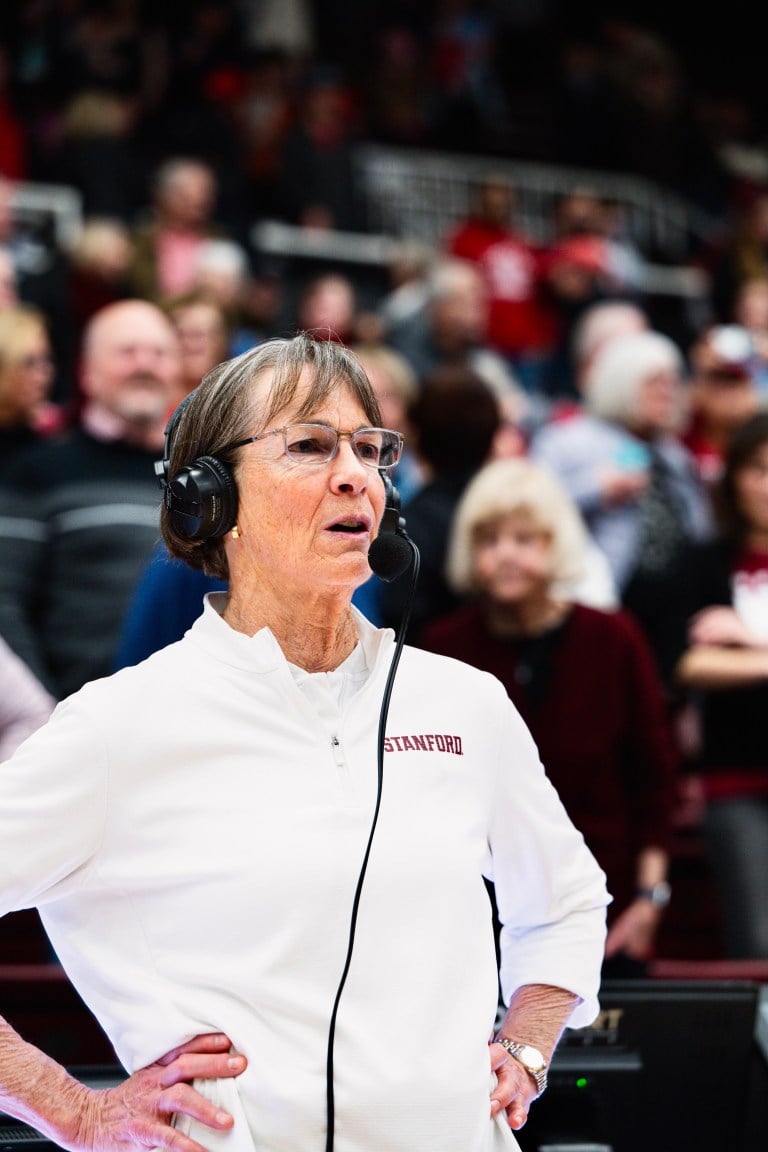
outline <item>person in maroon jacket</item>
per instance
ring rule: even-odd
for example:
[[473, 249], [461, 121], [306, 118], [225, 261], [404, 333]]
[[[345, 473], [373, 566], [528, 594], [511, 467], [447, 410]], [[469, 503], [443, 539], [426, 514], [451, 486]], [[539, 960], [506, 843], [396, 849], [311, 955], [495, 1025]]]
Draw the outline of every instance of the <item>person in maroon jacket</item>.
[[678, 758], [657, 667], [639, 624], [624, 610], [605, 611], [576, 600], [574, 590], [583, 579], [590, 548], [588, 535], [575, 505], [550, 470], [526, 458], [495, 461], [481, 469], [466, 489], [456, 509], [448, 551], [447, 576], [455, 591], [466, 596], [465, 606], [424, 626], [416, 640], [423, 647], [484, 669], [501, 680], [535, 738], [542, 762], [566, 809], [605, 872], [612, 897], [604, 969], [605, 976], [642, 975], [653, 952], [654, 938], [670, 891], [667, 879], [669, 837], [675, 798]]

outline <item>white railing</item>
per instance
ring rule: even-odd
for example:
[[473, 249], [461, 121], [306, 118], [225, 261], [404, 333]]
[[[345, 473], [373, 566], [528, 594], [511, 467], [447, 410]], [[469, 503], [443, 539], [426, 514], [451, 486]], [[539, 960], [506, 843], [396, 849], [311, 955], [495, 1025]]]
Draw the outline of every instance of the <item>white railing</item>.
[[392, 236], [411, 237], [433, 245], [439, 242], [452, 225], [470, 209], [473, 191], [479, 181], [493, 171], [507, 177], [516, 189], [517, 203], [516, 215], [522, 231], [541, 243], [550, 240], [556, 202], [562, 195], [585, 185], [624, 207], [628, 233], [642, 252], [655, 254], [673, 263], [685, 259], [692, 240], [704, 239], [714, 225], [679, 197], [643, 179], [632, 176], [498, 158], [394, 148], [362, 143], [355, 151], [355, 169], [372, 231]]

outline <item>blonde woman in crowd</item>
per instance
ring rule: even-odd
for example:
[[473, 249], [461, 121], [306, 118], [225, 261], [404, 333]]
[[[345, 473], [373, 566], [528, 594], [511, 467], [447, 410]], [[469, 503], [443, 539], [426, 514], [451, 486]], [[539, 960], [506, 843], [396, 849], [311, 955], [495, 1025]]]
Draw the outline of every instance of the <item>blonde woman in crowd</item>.
[[648, 645], [637, 623], [622, 610], [607, 611], [584, 602], [593, 595], [593, 547], [574, 503], [549, 469], [523, 457], [489, 463], [474, 476], [457, 507], [448, 549], [447, 570], [452, 589], [467, 600], [466, 606], [423, 627], [418, 643], [428, 650], [463, 660], [500, 678], [531, 732], [563, 803], [606, 873], [612, 896], [604, 969], [606, 976], [642, 975], [668, 898], [667, 857], [677, 760], [658, 675]]
[[47, 433], [61, 426], [63, 418], [59, 409], [51, 403], [50, 397], [55, 375], [55, 365], [46, 317], [40, 309], [30, 304], [20, 303], [0, 312], [0, 439], [2, 466], [6, 466], [11, 458]]

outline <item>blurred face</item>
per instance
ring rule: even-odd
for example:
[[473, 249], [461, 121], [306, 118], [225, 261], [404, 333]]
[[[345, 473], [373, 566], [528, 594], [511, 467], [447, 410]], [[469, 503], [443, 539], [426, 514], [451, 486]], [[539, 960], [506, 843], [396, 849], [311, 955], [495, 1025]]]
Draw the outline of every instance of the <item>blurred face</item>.
[[351, 286], [342, 279], [330, 278], [317, 284], [305, 300], [302, 309], [301, 326], [307, 329], [329, 330], [333, 333], [346, 334], [349, 330], [354, 317], [354, 296]]
[[486, 333], [488, 318], [488, 304], [486, 290], [479, 277], [468, 277], [464, 286], [435, 301], [432, 306], [432, 327], [434, 336], [440, 344], [446, 347], [462, 346], [482, 342]]
[[653, 433], [671, 430], [677, 426], [680, 418], [683, 398], [682, 385], [679, 374], [671, 370], [660, 370], [649, 375], [643, 382], [639, 390], [635, 418], [632, 425], [641, 433]]
[[143, 301], [130, 301], [111, 306], [98, 315], [87, 339], [81, 379], [85, 395], [109, 413], [131, 424], [152, 425], [162, 418], [175, 396], [181, 380], [181, 364], [178, 338], [171, 322], [157, 309]]
[[28, 344], [23, 353], [13, 366], [9, 366], [10, 374], [10, 386], [8, 390], [8, 398], [13, 400], [19, 415], [29, 416], [43, 403], [48, 399], [54, 377], [54, 365], [50, 343], [46, 333], [41, 330], [35, 333], [31, 332]]
[[[251, 583], [257, 592], [260, 585], [280, 588], [282, 592], [313, 597], [325, 591], [349, 594], [371, 575], [366, 556], [384, 511], [384, 485], [377, 471], [360, 462], [347, 438], [340, 440], [337, 455], [325, 463], [294, 462], [285, 455], [283, 436], [275, 435], [240, 449], [237, 476], [239, 496], [238, 525], [240, 539], [226, 542], [232, 582]], [[311, 368], [307, 367], [295, 400], [275, 417], [267, 431], [296, 422], [321, 422], [345, 433], [370, 425], [359, 400], [342, 386], [310, 415], [297, 416], [307, 392]]]
[[527, 511], [519, 510], [477, 527], [473, 537], [473, 570], [476, 586], [489, 598], [497, 604], [510, 606], [521, 603], [546, 591], [551, 581], [552, 542], [550, 533], [541, 529]]
[[734, 308], [736, 322], [749, 329], [768, 329], [768, 279], [748, 282], [741, 290]]
[[190, 165], [178, 173], [162, 192], [161, 201], [165, 212], [179, 222], [183, 222], [191, 227], [197, 227], [208, 221], [213, 210], [216, 194], [216, 181], [212, 173], [204, 167]]
[[377, 399], [381, 413], [382, 426], [401, 431], [405, 430], [407, 423], [407, 411], [405, 402], [401, 393], [391, 379], [386, 369], [379, 364], [371, 361], [362, 356], [360, 358]]
[[227, 358], [228, 350], [226, 329], [222, 317], [216, 308], [206, 302], [199, 302], [177, 309], [172, 317], [180, 342], [184, 373], [188, 380], [199, 382], [208, 371]]
[[734, 475], [734, 487], [739, 510], [748, 522], [758, 532], [762, 534], [768, 533], [768, 443], [757, 450], [751, 460]]
[[709, 427], [720, 430], [734, 428], [757, 411], [759, 404], [759, 396], [755, 383], [747, 373], [722, 368], [713, 368], [698, 374], [691, 400], [695, 410]]

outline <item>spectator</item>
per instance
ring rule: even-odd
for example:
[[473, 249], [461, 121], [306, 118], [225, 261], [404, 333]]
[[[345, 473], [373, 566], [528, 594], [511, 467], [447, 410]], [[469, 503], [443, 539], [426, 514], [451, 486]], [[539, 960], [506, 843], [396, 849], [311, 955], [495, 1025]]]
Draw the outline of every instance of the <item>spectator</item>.
[[726, 453], [724, 470], [715, 488], [718, 533], [715, 539], [690, 549], [684, 574], [686, 612], [681, 616], [680, 658], [676, 670], [679, 683], [693, 696], [700, 719], [700, 743], [690, 765], [700, 776], [705, 795], [704, 830], [707, 852], [719, 894], [728, 956], [768, 959], [768, 745], [765, 722], [768, 694], [768, 414], [761, 412], [746, 420], [733, 434]]
[[307, 70], [299, 99], [294, 125], [286, 133], [281, 145], [277, 183], [279, 204], [285, 219], [304, 228], [346, 231], [364, 231], [366, 226], [363, 206], [353, 168], [353, 149], [356, 136], [356, 126], [352, 94], [340, 72], [332, 68], [318, 66]]
[[422, 306], [408, 316], [399, 324], [392, 324], [386, 329], [385, 341], [407, 359], [420, 380], [442, 366], [464, 365], [485, 378], [500, 399], [509, 393], [522, 398], [522, 388], [506, 360], [493, 350], [487, 342], [488, 300], [485, 278], [477, 265], [470, 261], [453, 257], [446, 257], [433, 264], [428, 276], [426, 297]]
[[65, 413], [50, 400], [55, 371], [53, 353], [46, 319], [41, 310], [30, 304], [19, 304], [0, 312], [0, 443], [2, 450], [0, 461], [0, 474], [5, 472], [18, 455], [44, 437], [61, 428], [66, 420]]
[[133, 257], [133, 246], [130, 228], [121, 220], [110, 217], [86, 216], [76, 238], [68, 250], [70, 314], [74, 331], [72, 376], [76, 378], [76, 362], [84, 329], [92, 316], [102, 308], [130, 295], [128, 280]]
[[709, 489], [715, 484], [721, 473], [728, 445], [735, 429], [762, 404], [757, 384], [758, 360], [752, 337], [746, 329], [738, 325], [714, 325], [704, 329], [689, 350], [689, 404], [683, 440], [694, 458], [703, 484]]
[[209, 239], [223, 237], [227, 231], [215, 218], [218, 184], [215, 169], [204, 160], [181, 156], [173, 156], [160, 164], [155, 171], [150, 212], [133, 230], [134, 254], [130, 272], [130, 284], [133, 295], [157, 302], [167, 296], [186, 291], [195, 284], [197, 263], [201, 248]]
[[730, 226], [714, 251], [703, 255], [702, 259], [711, 276], [711, 297], [716, 319], [720, 323], [728, 323], [733, 319], [735, 302], [741, 286], [748, 280], [757, 275], [765, 275], [768, 271], [768, 188], [759, 184], [749, 197], [748, 202], [734, 212]]
[[398, 490], [403, 506], [407, 504], [423, 482], [422, 470], [413, 447], [414, 436], [409, 417], [409, 410], [416, 400], [419, 387], [415, 374], [406, 360], [384, 343], [354, 344], [354, 350], [362, 364], [375, 393], [381, 412], [383, 426], [400, 431], [404, 438], [404, 448], [398, 463], [391, 473], [392, 480]]
[[56, 702], [4, 639], [0, 636], [0, 761], [7, 760], [28, 736], [38, 729], [49, 717]]
[[508, 360], [523, 385], [536, 391], [539, 386], [542, 368], [556, 345], [559, 333], [556, 316], [542, 292], [543, 253], [515, 224], [516, 192], [509, 180], [501, 174], [490, 173], [479, 183], [469, 215], [460, 221], [444, 239], [444, 247], [449, 254], [476, 263], [482, 271], [488, 296], [488, 312], [485, 336], [489, 345]]
[[82, 210], [85, 216], [104, 217], [121, 221], [126, 227], [130, 226], [141, 209], [146, 176], [140, 151], [136, 148], [133, 137], [137, 113], [135, 98], [128, 94], [97, 88], [79, 90], [67, 103], [62, 116], [52, 169], [58, 181], [76, 188], [82, 197]]
[[[421, 552], [421, 567], [412, 607], [410, 632], [414, 636], [426, 621], [443, 614], [455, 606], [457, 601], [445, 578], [444, 570], [449, 531], [456, 505], [466, 485], [480, 466], [488, 459], [501, 422], [501, 411], [496, 395], [482, 377], [465, 365], [442, 366], [422, 379], [419, 393], [408, 414], [414, 433], [414, 446], [424, 474], [424, 482], [407, 506], [407, 530]], [[399, 629], [409, 589], [407, 580], [398, 579], [382, 587], [380, 599], [382, 618], [386, 625]]]
[[768, 400], [768, 263], [765, 273], [747, 277], [741, 284], [735, 295], [732, 320], [736, 325], [744, 328], [751, 337], [754, 354], [754, 366], [757, 386], [763, 401]]
[[711, 526], [709, 503], [692, 458], [680, 438], [685, 409], [684, 359], [677, 345], [662, 333], [650, 330], [612, 339], [596, 355], [585, 377], [585, 413], [572, 419], [542, 427], [531, 441], [531, 456], [556, 472], [581, 511], [594, 540], [608, 557], [622, 604], [637, 615], [667, 678], [670, 672], [665, 610], [658, 591], [670, 581], [687, 543], [708, 533]]
[[603, 975], [644, 975], [667, 894], [667, 868], [677, 758], [661, 685], [650, 650], [636, 622], [623, 611], [607, 611], [585, 604], [579, 589], [589, 585], [593, 547], [575, 505], [550, 471], [528, 459], [488, 463], [470, 482], [457, 506], [447, 556], [448, 578], [455, 593], [467, 602], [457, 611], [428, 623], [420, 633], [419, 644], [432, 651], [459, 659], [498, 676], [529, 727], [567, 811], [605, 871], [612, 896]]
[[606, 342], [615, 337], [650, 329], [650, 320], [647, 313], [638, 303], [617, 297], [612, 297], [604, 300], [597, 301], [585, 308], [573, 325], [568, 348], [569, 365], [562, 398], [555, 402], [547, 414], [547, 420], [560, 420], [582, 411], [585, 383], [588, 372], [594, 358]]
[[181, 355], [181, 375], [178, 392], [169, 408], [174, 409], [182, 398], [195, 388], [209, 371], [230, 356], [230, 338], [229, 313], [217, 296], [208, 291], [197, 289], [166, 299], [161, 305], [175, 327], [178, 336]]
[[[249, 255], [245, 247], [233, 239], [223, 237], [207, 239], [199, 248], [194, 264], [192, 279], [193, 288], [204, 292], [218, 300], [220, 306], [225, 310], [229, 332], [227, 352], [220, 359], [237, 355], [266, 339], [263, 314], [255, 308], [257, 292], [263, 300], [265, 290], [276, 287], [275, 278], [261, 277], [257, 283], [252, 274]], [[267, 319], [268, 325], [274, 317], [273, 313]], [[272, 306], [276, 309], [279, 297]]]
[[340, 343], [348, 343], [357, 339], [356, 322], [358, 303], [355, 285], [347, 275], [335, 272], [325, 272], [314, 275], [301, 286], [297, 305], [297, 327], [313, 333], [319, 338], [330, 339]]
[[81, 382], [85, 402], [79, 423], [65, 435], [28, 449], [6, 471], [0, 493], [0, 632], [57, 699], [108, 671], [128, 598], [157, 538], [159, 496], [153, 465], [163, 443], [162, 432], [171, 399], [178, 394], [180, 365], [178, 343], [172, 324], [156, 306], [143, 300], [123, 300], [107, 307], [92, 318], [84, 337], [81, 362]]

